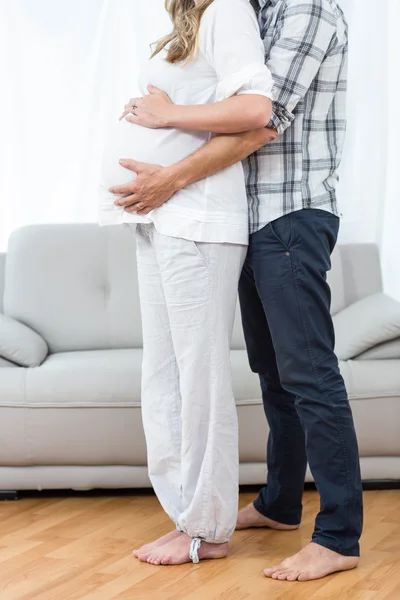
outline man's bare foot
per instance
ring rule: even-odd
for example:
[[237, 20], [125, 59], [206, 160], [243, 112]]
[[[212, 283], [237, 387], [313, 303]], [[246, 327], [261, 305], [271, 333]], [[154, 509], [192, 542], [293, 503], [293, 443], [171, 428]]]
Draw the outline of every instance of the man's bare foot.
[[277, 530], [288, 531], [298, 529], [299, 525], [286, 525], [272, 520], [264, 516], [256, 510], [253, 503], [251, 503], [243, 509], [239, 511], [237, 520], [236, 529], [239, 530], [251, 528], [269, 528]]
[[139, 549], [133, 551], [133, 555], [141, 560], [145, 561], [148, 556], [150, 555], [154, 548], [161, 546], [170, 542], [180, 536], [181, 532], [175, 530], [163, 536], [151, 543], [147, 544], [143, 546]]
[[266, 577], [278, 580], [297, 581], [308, 581], [322, 578], [332, 573], [354, 569], [358, 566], [359, 558], [343, 556], [324, 547], [312, 542], [295, 555], [285, 560], [280, 564], [264, 571]]
[[[192, 542], [192, 538], [185, 534], [181, 533], [180, 536], [166, 544], [154, 548], [151, 554], [144, 561], [139, 555], [139, 559], [150, 564], [157, 565], [179, 565], [192, 562], [189, 555]], [[214, 544], [202, 542], [198, 554], [200, 560], [224, 558], [228, 552], [228, 544]]]

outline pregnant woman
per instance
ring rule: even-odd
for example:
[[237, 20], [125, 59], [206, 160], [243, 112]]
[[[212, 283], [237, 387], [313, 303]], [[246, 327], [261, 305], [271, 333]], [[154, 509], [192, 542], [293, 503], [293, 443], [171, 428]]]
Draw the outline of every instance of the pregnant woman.
[[[149, 475], [159, 501], [177, 527], [174, 532], [134, 552], [140, 560], [155, 564], [176, 564], [226, 556], [229, 539], [235, 529], [238, 501], [238, 426], [230, 370], [230, 344], [235, 312], [238, 283], [248, 244], [248, 211], [242, 165], [238, 164], [177, 192], [170, 201], [148, 214], [138, 205], [126, 210], [118, 206], [118, 198], [107, 190], [111, 187], [131, 180], [133, 174], [119, 165], [119, 159], [125, 157], [168, 166], [186, 157], [208, 142], [212, 134], [241, 132], [266, 126], [271, 116], [272, 78], [264, 63], [264, 52], [254, 11], [247, 0], [167, 0], [166, 5], [173, 22], [173, 33], [159, 42], [141, 77], [141, 91], [157, 92], [131, 103], [132, 112], [117, 125], [104, 157], [100, 206], [100, 225], [126, 223], [137, 228], [137, 255], [143, 330], [142, 414], [147, 443]], [[147, 102], [156, 102], [160, 94], [166, 109], [157, 122], [146, 120]]]

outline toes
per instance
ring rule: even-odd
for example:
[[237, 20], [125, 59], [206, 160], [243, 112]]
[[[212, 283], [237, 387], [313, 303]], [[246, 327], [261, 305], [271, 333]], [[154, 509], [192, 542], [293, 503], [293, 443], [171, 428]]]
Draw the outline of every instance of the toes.
[[151, 555], [148, 553], [138, 553], [138, 554], [137, 558], [142, 562], [148, 562], [148, 560]]
[[297, 580], [300, 581], [309, 581], [314, 578], [312, 578], [310, 573], [306, 572], [301, 572], [303, 573], [298, 573]]
[[301, 574], [300, 572], [296, 571], [289, 571], [286, 578], [288, 582], [289, 581], [293, 582], [298, 580], [301, 581], [299, 578]]
[[284, 575], [286, 572], [282, 570], [277, 570], [272, 574], [272, 578], [276, 580], [280, 579], [282, 575]]
[[294, 581], [298, 580], [301, 581], [305, 581], [309, 579], [301, 579], [302, 576], [306, 575], [299, 572], [290, 570], [281, 566], [282, 567], [275, 567], [265, 570], [264, 574], [266, 577], [281, 581]]
[[275, 573], [279, 570], [279, 566], [273, 566], [275, 567], [265, 569], [264, 571], [264, 575], [269, 578], [271, 578], [274, 574]]
[[279, 573], [279, 571], [274, 571], [269, 577], [273, 579], [277, 579], [277, 577]]

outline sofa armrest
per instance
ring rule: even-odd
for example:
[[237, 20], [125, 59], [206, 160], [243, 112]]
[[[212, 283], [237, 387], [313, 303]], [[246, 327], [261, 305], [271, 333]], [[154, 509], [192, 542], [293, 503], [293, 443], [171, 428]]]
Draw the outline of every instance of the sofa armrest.
[[48, 347], [46, 342], [39, 334], [20, 322], [10, 317], [0, 314], [0, 357], [15, 364], [25, 367], [34, 367], [38, 366], [44, 361], [48, 354]]
[[378, 345], [400, 337], [400, 303], [383, 293], [379, 293], [362, 299], [339, 312], [333, 318], [336, 336], [336, 354], [340, 360], [347, 360], [352, 359]]

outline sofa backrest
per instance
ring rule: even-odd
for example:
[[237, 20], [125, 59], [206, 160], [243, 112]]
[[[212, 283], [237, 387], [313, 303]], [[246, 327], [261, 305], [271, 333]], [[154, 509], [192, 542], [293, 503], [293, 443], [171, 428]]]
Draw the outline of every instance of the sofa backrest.
[[[4, 313], [25, 323], [42, 335], [48, 343], [51, 352], [132, 347], [140, 348], [142, 344], [140, 309], [137, 284], [135, 237], [129, 229], [121, 226], [101, 228], [94, 224], [76, 225], [50, 225], [25, 227], [17, 231], [11, 236], [4, 277]], [[338, 246], [332, 258], [332, 271], [328, 274], [332, 292], [332, 310], [334, 314], [361, 298], [382, 291], [382, 284], [378, 248], [372, 244]], [[234, 349], [245, 348], [238, 308], [232, 343]], [[1, 270], [5, 257], [0, 255], [0, 292], [1, 288]]]
[[382, 291], [382, 280], [379, 253], [378, 247], [373, 244], [351, 244], [337, 246], [332, 256], [332, 269], [328, 274], [328, 281], [330, 285], [332, 293], [332, 305], [331, 310], [332, 314], [336, 314], [346, 307], [363, 298]]
[[4, 313], [25, 323], [42, 335], [47, 342], [51, 352], [99, 349], [141, 347], [142, 343], [136, 272], [136, 252], [134, 235], [126, 227], [114, 227], [100, 228], [97, 224], [57, 225], [29, 226], [18, 230], [11, 236], [5, 274]]
[[[383, 286], [379, 252], [377, 245], [364, 243], [365, 244], [350, 244], [338, 246], [334, 254], [332, 264], [332, 270], [328, 276], [328, 280], [331, 286], [332, 292], [332, 310], [333, 314], [338, 313], [341, 309], [354, 303], [361, 299], [383, 291]], [[341, 280], [340, 286], [339, 279]]]

